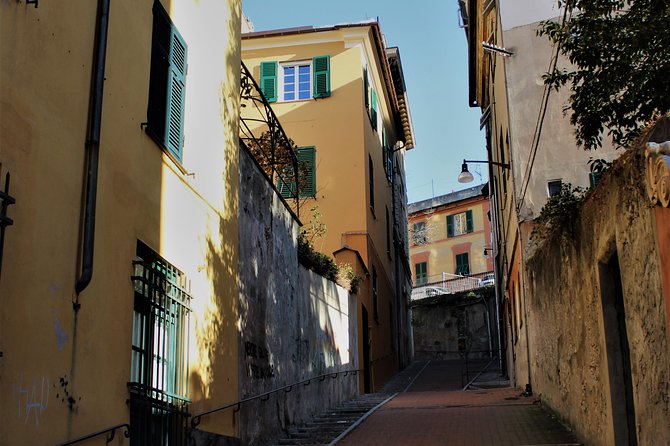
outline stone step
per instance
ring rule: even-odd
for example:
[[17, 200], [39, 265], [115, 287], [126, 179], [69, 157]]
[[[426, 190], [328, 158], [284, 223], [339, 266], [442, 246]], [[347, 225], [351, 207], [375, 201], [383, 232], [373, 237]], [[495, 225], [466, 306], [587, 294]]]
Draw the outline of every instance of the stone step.
[[388, 398], [391, 394], [366, 394], [344, 403], [339, 406], [334, 407], [315, 417], [309, 422], [303, 425], [297, 426], [291, 426], [288, 430], [285, 438], [278, 439], [276, 445], [278, 446], [321, 445], [328, 445], [329, 443], [370, 411]]

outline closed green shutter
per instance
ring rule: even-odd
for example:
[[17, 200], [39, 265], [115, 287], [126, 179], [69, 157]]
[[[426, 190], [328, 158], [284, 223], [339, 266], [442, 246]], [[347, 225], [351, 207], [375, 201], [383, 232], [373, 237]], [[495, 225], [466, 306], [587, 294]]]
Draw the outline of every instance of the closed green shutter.
[[468, 233], [473, 232], [474, 229], [473, 224], [473, 215], [472, 210], [467, 210], [466, 213], [466, 219], [467, 231]]
[[286, 166], [282, 176], [278, 178], [278, 182], [277, 186], [280, 193], [282, 197], [286, 199], [295, 197], [295, 189], [296, 185], [295, 181], [295, 177], [292, 166]]
[[261, 62], [260, 69], [261, 78], [260, 81], [260, 87], [263, 94], [268, 102], [273, 102], [277, 101], [277, 81], [278, 63], [274, 61], [270, 61], [268, 62]]
[[374, 88], [372, 88], [371, 91], [371, 109], [372, 107], [371, 115], [371, 119], [372, 127], [375, 131], [377, 128], [377, 96], [376, 92]]
[[164, 142], [169, 151], [180, 161], [182, 160], [183, 130], [184, 122], [185, 91], [186, 73], [187, 47], [185, 42], [174, 26], [172, 26], [170, 40], [168, 84], [166, 114], [166, 125], [164, 138]]
[[449, 237], [453, 237], [454, 235], [454, 216], [452, 215], [448, 215], [447, 218], [447, 236]]
[[427, 263], [425, 262], [421, 262], [423, 263], [419, 263], [415, 264], [415, 285], [422, 285], [426, 283], [427, 281]]
[[[299, 179], [301, 187], [299, 194], [300, 198], [314, 197], [316, 194], [316, 186], [315, 171], [316, 167], [315, 156], [315, 147], [298, 147], [297, 152], [298, 166], [305, 166], [305, 168], [299, 167], [299, 175], [304, 175], [304, 177]], [[292, 167], [287, 166], [284, 177], [285, 183], [279, 180], [278, 189], [283, 198], [291, 198], [295, 197], [296, 191], [296, 185]]]
[[313, 98], [321, 98], [330, 96], [330, 56], [319, 56], [313, 58]]
[[[314, 197], [316, 193], [316, 188], [315, 171], [316, 167], [315, 158], [315, 147], [302, 147], [297, 149], [298, 163], [306, 165], [305, 174], [306, 175], [304, 181], [301, 181], [302, 186], [302, 190], [300, 190], [300, 197]], [[304, 172], [301, 168], [298, 172]]]

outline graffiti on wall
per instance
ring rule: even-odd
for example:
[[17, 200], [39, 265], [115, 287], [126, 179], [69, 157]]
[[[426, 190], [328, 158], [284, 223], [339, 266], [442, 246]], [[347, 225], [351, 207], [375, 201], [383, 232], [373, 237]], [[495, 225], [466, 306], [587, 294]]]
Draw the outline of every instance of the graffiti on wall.
[[274, 368], [269, 359], [269, 351], [264, 347], [250, 341], [245, 341], [245, 351], [248, 373], [249, 376], [254, 379], [266, 379], [274, 376]]
[[25, 382], [21, 374], [16, 383], [12, 385], [13, 394], [16, 400], [17, 406], [17, 417], [27, 425], [30, 421], [34, 422], [35, 426], [39, 426], [44, 412], [48, 409], [50, 392], [50, 380], [44, 377], [36, 378], [29, 382]]

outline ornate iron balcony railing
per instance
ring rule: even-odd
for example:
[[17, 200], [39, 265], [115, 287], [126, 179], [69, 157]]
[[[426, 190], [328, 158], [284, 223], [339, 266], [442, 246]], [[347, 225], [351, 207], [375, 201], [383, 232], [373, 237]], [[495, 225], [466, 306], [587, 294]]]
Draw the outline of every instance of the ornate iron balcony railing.
[[294, 142], [287, 136], [278, 119], [252, 75], [245, 65], [241, 62], [240, 115], [240, 140], [243, 146], [248, 150], [278, 194], [282, 196], [279, 191], [288, 191], [289, 199], [294, 202], [293, 210], [299, 217], [300, 174]]

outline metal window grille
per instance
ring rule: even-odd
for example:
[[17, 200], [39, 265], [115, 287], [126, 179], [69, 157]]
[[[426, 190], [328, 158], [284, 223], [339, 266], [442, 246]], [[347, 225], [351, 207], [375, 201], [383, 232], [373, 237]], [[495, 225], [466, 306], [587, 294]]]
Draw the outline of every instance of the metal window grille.
[[130, 388], [131, 444], [143, 444], [161, 445], [184, 444], [187, 421], [188, 358], [189, 304], [191, 298], [186, 278], [184, 274], [141, 242], [137, 243], [137, 258], [133, 262], [134, 274], [131, 278], [134, 284], [134, 302]]

